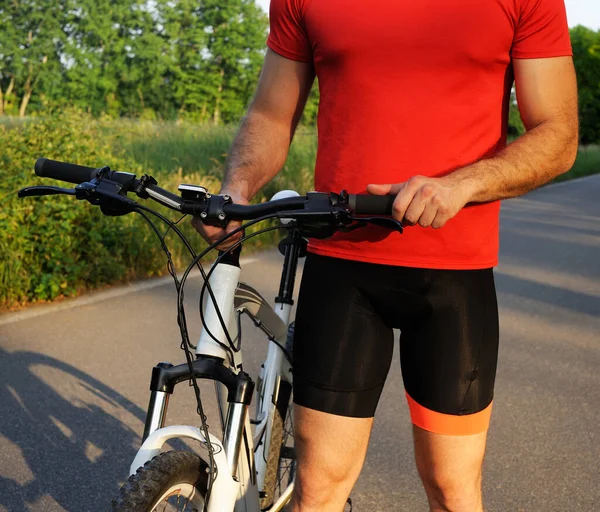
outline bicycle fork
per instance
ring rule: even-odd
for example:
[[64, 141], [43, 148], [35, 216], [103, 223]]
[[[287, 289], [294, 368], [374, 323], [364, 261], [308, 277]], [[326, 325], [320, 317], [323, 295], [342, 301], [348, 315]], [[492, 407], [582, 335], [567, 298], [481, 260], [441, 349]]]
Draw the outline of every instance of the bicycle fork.
[[[192, 364], [194, 374], [196, 378], [209, 379], [224, 385], [227, 390], [227, 397], [228, 407], [224, 427], [223, 447], [225, 451], [229, 468], [232, 476], [236, 474], [244, 428], [254, 388], [254, 384], [249, 375], [244, 372], [235, 373], [224, 365], [220, 359], [208, 356], [199, 356]], [[153, 368], [150, 388], [151, 392], [146, 419], [143, 437], [143, 442], [157, 430], [164, 427], [168, 407], [169, 397], [173, 393], [175, 385], [183, 381], [188, 381], [192, 376], [187, 363], [175, 366], [169, 363], [163, 362], [158, 364]]]

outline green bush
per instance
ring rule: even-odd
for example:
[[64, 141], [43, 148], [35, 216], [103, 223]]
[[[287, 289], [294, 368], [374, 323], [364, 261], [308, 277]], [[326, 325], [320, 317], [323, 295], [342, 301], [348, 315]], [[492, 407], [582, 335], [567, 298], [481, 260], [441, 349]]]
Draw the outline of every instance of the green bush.
[[[175, 191], [179, 183], [185, 182], [203, 185], [218, 191], [225, 152], [231, 141], [232, 131], [221, 128], [215, 133], [204, 128], [191, 125], [182, 126], [96, 120], [77, 111], [67, 111], [10, 128], [0, 125], [0, 308], [13, 307], [27, 302], [46, 301], [113, 283], [162, 274], [166, 272], [166, 260], [155, 234], [139, 215], [131, 214], [120, 217], [107, 217], [89, 203], [65, 196], [17, 199], [17, 191], [26, 186], [41, 184], [56, 184], [36, 177], [33, 171], [35, 160], [40, 156], [92, 166], [107, 165], [114, 169], [153, 175], [164, 188]], [[316, 147], [314, 134], [299, 134], [299, 143], [293, 146], [288, 163], [274, 184], [266, 189], [267, 195], [274, 191], [270, 188], [294, 188], [303, 192], [311, 187], [311, 173]], [[180, 267], [190, 261], [183, 247], [171, 234], [168, 241], [176, 266]], [[199, 251], [204, 245], [187, 220], [179, 225]], [[258, 237], [246, 244], [249, 249], [271, 245], [278, 236], [274, 235]], [[175, 213], [148, 202], [147, 206], [157, 209], [171, 219], [176, 219]], [[190, 159], [187, 155], [194, 150], [197, 157]]]
[[[114, 153], [106, 140], [99, 136], [97, 128], [89, 118], [75, 113], [52, 117], [10, 129], [0, 127], [1, 152], [0, 157], [0, 199], [2, 203], [0, 214], [0, 304], [4, 307], [27, 301], [50, 300], [60, 295], [70, 296], [85, 287], [94, 287], [117, 280], [126, 274], [132, 259], [127, 250], [134, 232], [134, 220], [127, 218], [115, 220], [103, 217], [98, 210], [65, 196], [47, 198], [17, 199], [17, 190], [25, 186], [43, 183], [32, 173], [36, 157], [43, 156], [90, 165], [100, 162], [117, 167], [133, 167], [133, 163]], [[124, 239], [126, 243], [120, 244], [119, 239]]]

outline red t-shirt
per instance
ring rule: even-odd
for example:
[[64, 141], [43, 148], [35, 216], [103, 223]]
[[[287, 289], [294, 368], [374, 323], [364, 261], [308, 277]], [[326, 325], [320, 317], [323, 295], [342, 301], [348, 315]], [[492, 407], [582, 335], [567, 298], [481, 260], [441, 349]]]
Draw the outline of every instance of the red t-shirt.
[[[319, 82], [321, 98], [318, 119], [318, 150], [315, 174], [316, 190], [364, 193], [368, 183], [400, 183], [415, 175], [440, 176], [485, 157], [489, 157], [506, 146], [509, 93], [513, 82], [510, 58], [539, 58], [572, 55], [563, 0], [359, 0], [271, 0], [270, 17], [271, 29], [267, 44], [272, 50], [289, 59], [314, 63]], [[311, 240], [309, 250], [318, 254], [369, 262], [425, 268], [470, 269], [493, 267], [498, 260], [499, 201], [466, 207], [440, 229], [407, 227], [402, 235], [371, 226], [325, 240]]]

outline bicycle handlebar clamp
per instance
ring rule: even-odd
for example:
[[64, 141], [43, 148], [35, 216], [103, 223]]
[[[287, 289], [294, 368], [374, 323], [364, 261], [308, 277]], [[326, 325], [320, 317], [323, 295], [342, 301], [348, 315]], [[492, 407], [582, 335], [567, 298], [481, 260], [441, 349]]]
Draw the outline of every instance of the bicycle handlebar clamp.
[[[224, 209], [226, 205], [232, 204], [231, 196], [225, 195], [210, 196], [208, 193], [206, 196], [209, 200], [202, 201], [200, 202], [194, 201], [193, 205], [194, 215], [200, 217], [204, 223], [209, 225], [218, 226], [222, 228], [226, 227], [229, 221], [225, 212]], [[201, 205], [200, 209], [196, 208]]]

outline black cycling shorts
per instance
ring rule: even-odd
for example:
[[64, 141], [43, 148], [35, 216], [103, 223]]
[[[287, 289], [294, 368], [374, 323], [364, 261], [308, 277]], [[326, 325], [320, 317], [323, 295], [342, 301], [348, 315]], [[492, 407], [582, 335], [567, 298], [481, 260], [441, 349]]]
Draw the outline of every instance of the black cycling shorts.
[[452, 435], [472, 434], [488, 430], [497, 362], [499, 336], [497, 303], [492, 269], [472, 270], [440, 270], [391, 266], [346, 260], [309, 254], [306, 261], [299, 295], [294, 338], [294, 402], [302, 406], [338, 415], [354, 417], [373, 417], [391, 362], [393, 350], [393, 328], [400, 329], [400, 353], [402, 374], [413, 424], [430, 431]]

